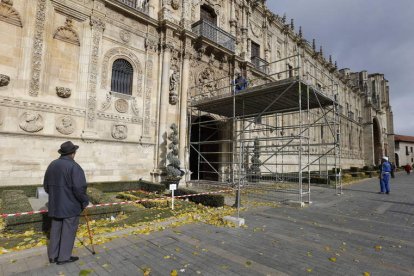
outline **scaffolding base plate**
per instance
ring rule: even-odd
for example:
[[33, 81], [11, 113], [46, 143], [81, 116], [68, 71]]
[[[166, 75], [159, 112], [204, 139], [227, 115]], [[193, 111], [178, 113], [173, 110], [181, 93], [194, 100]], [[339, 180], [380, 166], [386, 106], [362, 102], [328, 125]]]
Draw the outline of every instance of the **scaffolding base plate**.
[[305, 202], [290, 200], [285, 203], [288, 205], [294, 207], [305, 207]]
[[243, 218], [239, 218], [230, 216], [227, 216], [223, 217], [224, 222], [225, 221], [228, 221], [234, 224], [238, 227], [240, 227], [244, 225], [245, 225], [245, 219]]

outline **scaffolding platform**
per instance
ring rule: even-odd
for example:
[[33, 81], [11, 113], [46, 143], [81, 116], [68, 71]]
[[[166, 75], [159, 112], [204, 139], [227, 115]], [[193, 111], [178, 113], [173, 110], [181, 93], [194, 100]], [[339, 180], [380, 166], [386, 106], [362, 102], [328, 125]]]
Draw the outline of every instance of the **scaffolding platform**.
[[[191, 103], [192, 107], [196, 108], [202, 111], [228, 117], [253, 117], [259, 114], [263, 115], [277, 113], [294, 112], [300, 109], [305, 110], [329, 106], [334, 104], [335, 100], [327, 96], [314, 87], [295, 77], [279, 81], [275, 81], [261, 85], [245, 89], [235, 93], [230, 93], [217, 96], [206, 97], [202, 99], [195, 100]], [[305, 93], [301, 93], [300, 105], [298, 105], [299, 99], [299, 88], [306, 92], [309, 88], [309, 96]], [[233, 106], [237, 108], [234, 111]], [[265, 111], [262, 108], [267, 107]]]

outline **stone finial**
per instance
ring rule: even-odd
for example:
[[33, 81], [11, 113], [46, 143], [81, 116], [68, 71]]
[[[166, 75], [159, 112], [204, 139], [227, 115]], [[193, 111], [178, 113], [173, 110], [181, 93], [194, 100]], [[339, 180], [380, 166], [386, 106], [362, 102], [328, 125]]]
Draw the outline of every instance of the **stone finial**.
[[323, 58], [323, 48], [321, 44], [319, 53]]
[[302, 27], [301, 25], [299, 28], [299, 37], [302, 38], [303, 38]]
[[333, 64], [332, 59], [332, 55], [329, 55], [329, 63], [332, 65]]
[[337, 69], [338, 69], [337, 61], [336, 60], [334, 65], [336, 70]]
[[290, 27], [293, 31], [294, 29], [294, 19], [291, 19]]
[[314, 38], [312, 41], [312, 48], [315, 53], [316, 51], [316, 41]]
[[282, 18], [282, 23], [284, 23], [285, 25], [287, 18], [286, 14], [285, 12]]

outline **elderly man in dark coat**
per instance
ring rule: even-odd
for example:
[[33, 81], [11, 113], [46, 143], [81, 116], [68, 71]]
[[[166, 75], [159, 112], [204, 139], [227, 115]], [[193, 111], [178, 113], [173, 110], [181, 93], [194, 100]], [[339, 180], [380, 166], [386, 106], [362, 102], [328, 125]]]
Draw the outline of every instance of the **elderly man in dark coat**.
[[44, 189], [49, 194], [48, 213], [52, 220], [50, 234], [50, 241], [48, 247], [48, 256], [51, 263], [63, 264], [76, 261], [78, 257], [72, 256], [72, 252], [79, 222], [79, 216], [84, 208], [90, 203], [86, 193], [87, 185], [85, 175], [83, 169], [74, 160], [76, 150], [80, 147], [68, 141], [63, 143], [58, 151], [61, 155], [59, 159], [55, 160], [48, 166], [44, 179]]

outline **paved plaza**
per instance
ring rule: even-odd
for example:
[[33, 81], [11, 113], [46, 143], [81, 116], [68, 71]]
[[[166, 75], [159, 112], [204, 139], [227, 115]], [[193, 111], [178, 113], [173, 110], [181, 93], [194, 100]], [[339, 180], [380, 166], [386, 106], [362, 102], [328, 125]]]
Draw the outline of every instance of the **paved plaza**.
[[48, 264], [45, 247], [38, 248], [0, 256], [0, 274], [5, 275], [83, 275], [131, 275], [169, 275], [174, 270], [181, 275], [414, 275], [414, 176], [399, 172], [391, 182], [391, 194], [376, 194], [379, 190], [378, 179], [370, 179], [345, 187], [343, 195], [339, 196], [334, 195], [334, 190], [323, 188], [313, 188], [312, 203], [309, 207], [297, 208], [282, 206], [278, 208], [266, 207], [251, 208], [242, 214], [248, 227], [240, 228], [217, 227], [203, 224], [192, 224], [144, 235], [129, 235], [96, 247], [97, 254], [93, 255], [84, 248], [77, 249], [80, 260], [74, 263], [63, 265]]

